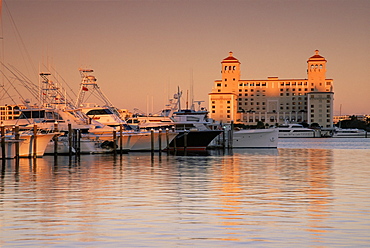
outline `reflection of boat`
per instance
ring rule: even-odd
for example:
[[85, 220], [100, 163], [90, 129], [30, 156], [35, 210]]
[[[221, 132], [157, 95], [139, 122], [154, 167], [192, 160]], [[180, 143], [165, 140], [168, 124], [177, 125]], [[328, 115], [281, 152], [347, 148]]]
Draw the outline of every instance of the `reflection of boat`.
[[233, 148], [277, 148], [278, 142], [278, 130], [274, 129], [251, 129], [249, 130], [244, 130], [234, 131], [233, 134], [233, 145], [232, 143]]
[[281, 124], [275, 129], [278, 129], [279, 132], [278, 137], [281, 138], [306, 138], [315, 137], [315, 130], [308, 128], [306, 128], [299, 124]]
[[355, 128], [347, 129], [341, 128], [337, 128], [334, 130], [333, 137], [367, 137], [367, 132], [364, 130]]

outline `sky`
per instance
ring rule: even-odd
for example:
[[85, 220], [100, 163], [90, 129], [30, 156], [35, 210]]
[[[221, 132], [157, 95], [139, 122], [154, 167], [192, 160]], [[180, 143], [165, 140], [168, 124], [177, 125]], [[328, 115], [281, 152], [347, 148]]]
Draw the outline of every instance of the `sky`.
[[[334, 79], [334, 114], [370, 114], [370, 0], [186, 0], [119, 0], [3, 0], [2, 21], [2, 58], [5, 64], [16, 68], [33, 81], [39, 83], [38, 73], [47, 69], [77, 92], [81, 80], [78, 68], [92, 68], [101, 89], [115, 106], [133, 111], [137, 109], [145, 113], [158, 113], [179, 88], [185, 93], [192, 90], [194, 100], [202, 100], [208, 108], [208, 95], [211, 91], [215, 80], [221, 79], [221, 61], [231, 52], [241, 63], [241, 80], [266, 79], [271, 76], [282, 78], [307, 78], [307, 60], [317, 48], [327, 61], [327, 78]], [[11, 104], [12, 98], [3, 97], [0, 104]]]

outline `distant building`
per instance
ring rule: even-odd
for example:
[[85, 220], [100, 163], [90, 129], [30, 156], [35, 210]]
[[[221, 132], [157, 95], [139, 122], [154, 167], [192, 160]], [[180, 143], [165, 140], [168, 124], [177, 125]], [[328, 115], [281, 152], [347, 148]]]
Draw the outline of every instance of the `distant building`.
[[333, 127], [333, 79], [326, 79], [326, 59], [320, 55], [317, 49], [314, 55], [307, 60], [307, 79], [280, 79], [277, 77], [268, 77], [267, 80], [241, 80], [240, 61], [234, 57], [232, 51], [221, 63], [221, 73], [222, 79], [214, 81], [214, 86], [211, 93], [209, 93], [209, 109], [211, 118], [226, 123], [233, 121], [237, 123], [243, 123], [249, 125], [254, 125], [261, 121], [270, 125], [280, 124], [286, 122], [298, 122], [317, 123], [323, 127]]
[[2, 121], [13, 120], [18, 119], [21, 113], [20, 109], [24, 109], [27, 108], [23, 105], [3, 105], [5, 106], [0, 106], [0, 120]]
[[365, 121], [366, 123], [369, 119], [370, 121], [370, 115], [335, 115], [337, 116], [333, 116], [333, 122], [334, 124], [338, 124], [340, 121], [347, 120], [351, 120], [353, 116], [354, 117], [358, 120], [361, 121]]

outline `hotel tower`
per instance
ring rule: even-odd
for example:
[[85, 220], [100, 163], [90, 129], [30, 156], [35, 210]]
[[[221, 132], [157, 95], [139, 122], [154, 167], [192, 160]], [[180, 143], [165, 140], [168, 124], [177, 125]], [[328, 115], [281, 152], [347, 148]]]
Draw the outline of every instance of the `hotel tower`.
[[232, 121], [249, 125], [256, 125], [258, 121], [271, 125], [281, 124], [287, 122], [294, 123], [307, 122], [308, 124], [317, 123], [323, 127], [333, 127], [333, 79], [326, 79], [326, 59], [320, 55], [317, 49], [314, 55], [309, 58], [307, 62], [307, 79], [280, 79], [277, 77], [268, 77], [267, 80], [241, 80], [240, 61], [234, 57], [232, 51], [221, 63], [221, 73], [222, 79], [214, 81], [214, 86], [211, 93], [209, 93], [209, 103], [210, 117], [215, 120], [225, 123], [229, 123]]

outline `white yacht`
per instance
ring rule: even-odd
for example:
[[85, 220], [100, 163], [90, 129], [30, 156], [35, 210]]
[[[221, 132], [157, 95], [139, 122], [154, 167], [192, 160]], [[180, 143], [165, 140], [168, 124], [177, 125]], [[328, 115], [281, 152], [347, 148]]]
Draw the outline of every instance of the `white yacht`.
[[232, 144], [233, 148], [277, 148], [278, 144], [278, 130], [276, 129], [251, 129], [247, 130], [242, 130], [234, 131], [232, 135], [233, 135], [233, 142]]
[[360, 137], [365, 138], [363, 137], [368, 137], [368, 135], [366, 131], [361, 129], [353, 128], [348, 129], [342, 128], [337, 128], [334, 130], [333, 137]]
[[[316, 137], [316, 134], [315, 130], [313, 129], [303, 127], [303, 125], [299, 124], [282, 124], [275, 128], [279, 131], [278, 137], [281, 138], [309, 138]], [[317, 136], [318, 137], [319, 137], [319, 133]]]

